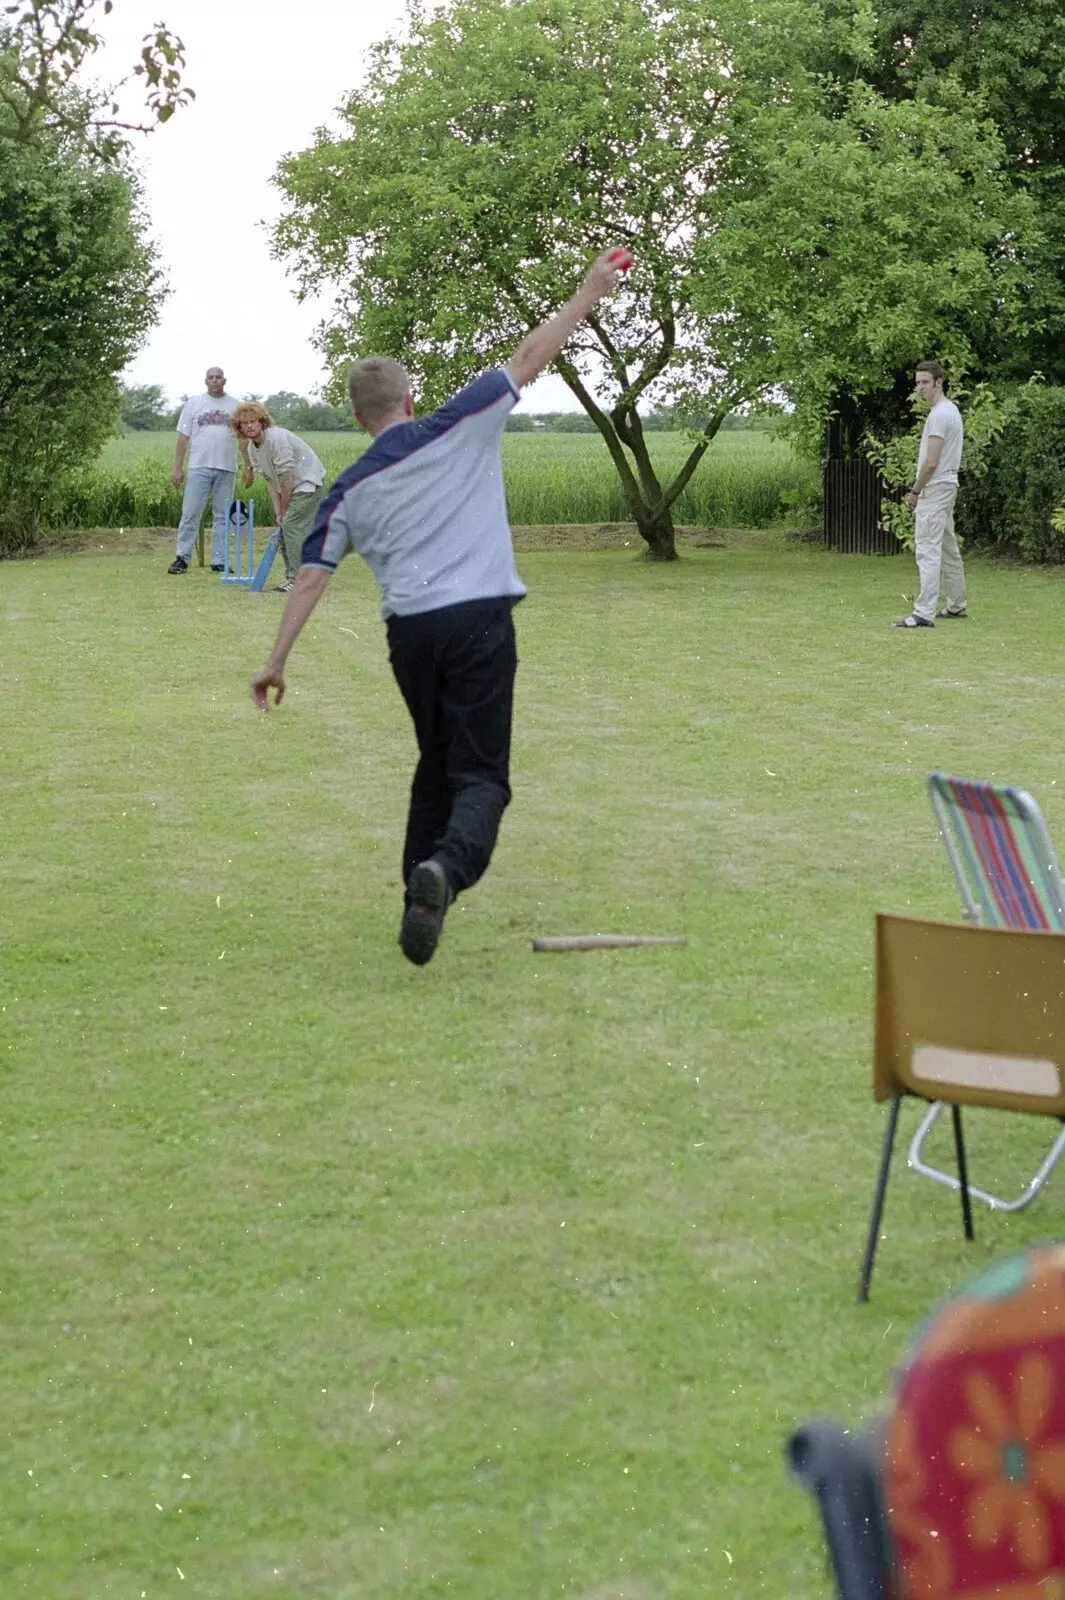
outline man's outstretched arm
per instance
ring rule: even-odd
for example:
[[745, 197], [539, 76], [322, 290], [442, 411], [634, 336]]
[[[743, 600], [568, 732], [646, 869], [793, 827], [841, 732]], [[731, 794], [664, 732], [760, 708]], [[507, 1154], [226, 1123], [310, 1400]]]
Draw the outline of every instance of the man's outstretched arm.
[[288, 596], [273, 650], [265, 665], [252, 681], [251, 694], [262, 711], [269, 710], [269, 689], [275, 688], [275, 704], [280, 704], [285, 692], [284, 667], [291, 649], [328, 585], [332, 573], [320, 567], [305, 566], [300, 569], [293, 587]]
[[522, 342], [505, 367], [520, 389], [531, 383], [560, 352], [571, 335], [600, 300], [614, 289], [621, 274], [631, 266], [631, 255], [626, 248], [616, 247], [602, 253], [593, 264], [578, 290], [555, 316], [532, 331]]

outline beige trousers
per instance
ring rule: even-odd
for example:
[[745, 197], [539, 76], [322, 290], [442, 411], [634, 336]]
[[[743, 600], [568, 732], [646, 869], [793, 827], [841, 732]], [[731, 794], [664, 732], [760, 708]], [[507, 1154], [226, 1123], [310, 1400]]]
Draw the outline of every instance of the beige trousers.
[[324, 492], [322, 487], [310, 492], [298, 492], [293, 495], [281, 527], [282, 541], [287, 580], [294, 578], [301, 566], [303, 543], [312, 530], [316, 512]]
[[920, 593], [914, 605], [915, 614], [929, 621], [934, 620], [938, 607], [941, 585], [947, 611], [958, 612], [966, 609], [966, 588], [963, 564], [954, 531], [953, 511], [958, 487], [954, 482], [929, 485], [918, 497], [915, 519], [915, 552], [920, 584]]

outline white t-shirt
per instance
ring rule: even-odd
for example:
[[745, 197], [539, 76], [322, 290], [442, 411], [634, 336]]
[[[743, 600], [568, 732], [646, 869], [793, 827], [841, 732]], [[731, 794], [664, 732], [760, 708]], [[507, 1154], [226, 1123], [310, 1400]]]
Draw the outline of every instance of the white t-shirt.
[[187, 469], [235, 471], [237, 444], [230, 423], [231, 415], [240, 403], [235, 397], [224, 395], [218, 398], [205, 394], [187, 399], [177, 423], [177, 432], [190, 439], [186, 464]]
[[926, 487], [937, 484], [948, 483], [957, 484], [962, 455], [964, 430], [961, 415], [954, 403], [944, 396], [930, 410], [923, 430], [918, 461], [918, 474], [923, 466], [927, 455], [927, 444], [929, 439], [935, 437], [943, 438], [943, 445], [938, 467]]
[[279, 490], [280, 478], [291, 474], [293, 484], [292, 493], [312, 493], [323, 485], [324, 479], [324, 468], [318, 457], [308, 444], [296, 435], [278, 425], [264, 429], [262, 443], [258, 445], [249, 440], [249, 456], [253, 467], [261, 472], [275, 491]]

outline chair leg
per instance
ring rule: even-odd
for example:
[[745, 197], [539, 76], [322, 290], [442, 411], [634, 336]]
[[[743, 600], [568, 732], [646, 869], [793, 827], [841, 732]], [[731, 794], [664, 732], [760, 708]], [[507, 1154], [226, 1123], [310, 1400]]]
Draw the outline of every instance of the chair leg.
[[960, 1106], [955, 1104], [951, 1106], [958, 1170], [959, 1185], [965, 1238], [970, 1241], [974, 1238], [965, 1149]]
[[858, 1298], [858, 1303], [865, 1303], [868, 1299], [869, 1287], [877, 1244], [880, 1225], [883, 1211], [892, 1153], [902, 1098], [898, 1096], [892, 1100], [884, 1142], [870, 1225], [870, 1229], [862, 1268]]

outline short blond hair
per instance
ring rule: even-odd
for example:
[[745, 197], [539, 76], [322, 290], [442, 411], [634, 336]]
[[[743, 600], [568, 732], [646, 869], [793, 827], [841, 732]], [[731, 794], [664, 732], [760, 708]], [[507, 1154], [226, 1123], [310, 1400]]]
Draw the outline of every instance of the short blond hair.
[[369, 357], [355, 363], [348, 374], [348, 390], [353, 410], [359, 418], [370, 424], [400, 408], [410, 389], [410, 381], [404, 366], [393, 358]]
[[255, 402], [244, 402], [237, 407], [231, 415], [231, 428], [239, 437], [241, 424], [247, 421], [258, 421], [266, 428], [274, 427], [274, 422], [270, 414], [262, 404]]

